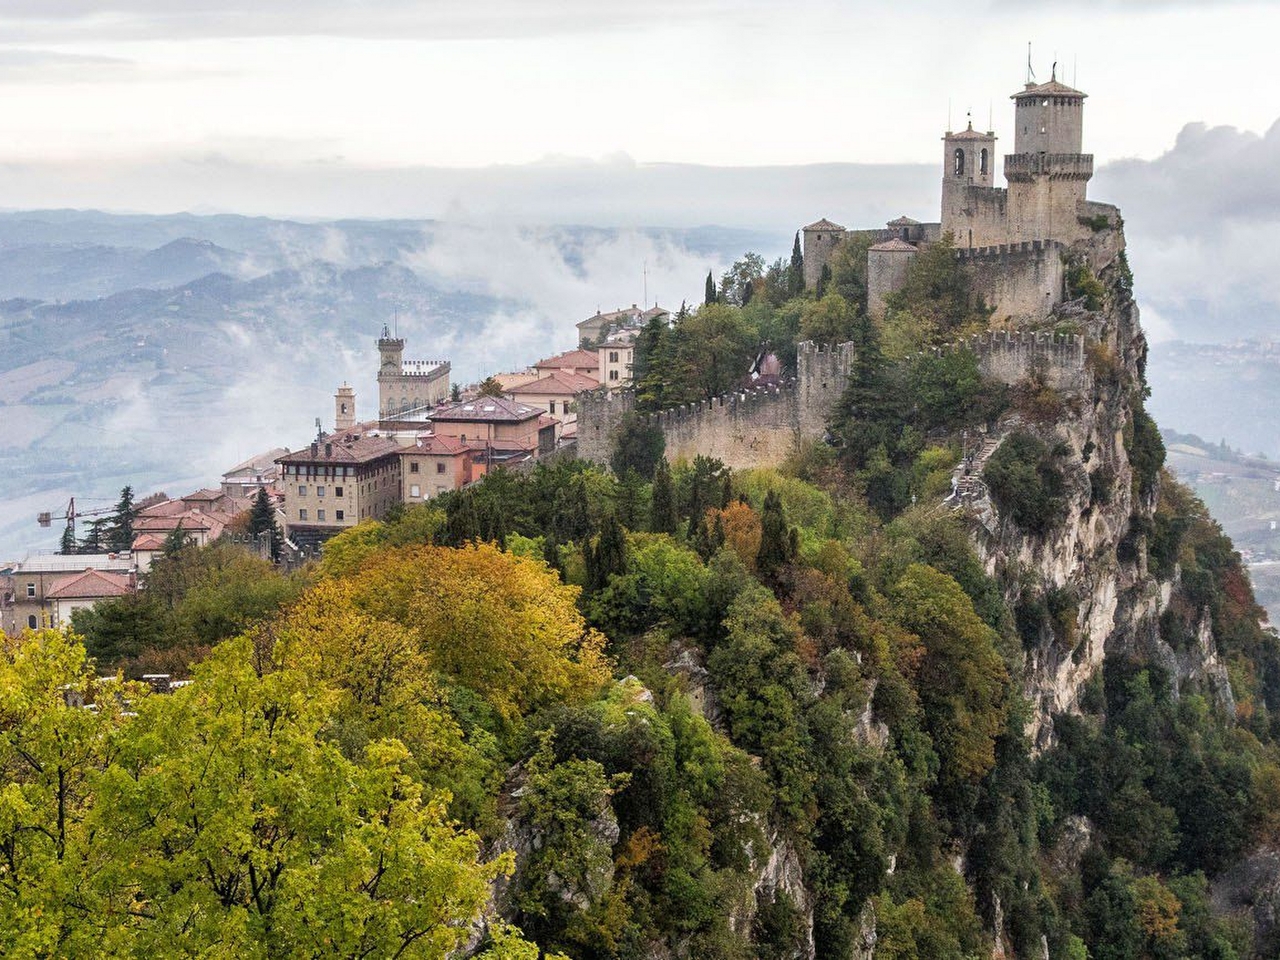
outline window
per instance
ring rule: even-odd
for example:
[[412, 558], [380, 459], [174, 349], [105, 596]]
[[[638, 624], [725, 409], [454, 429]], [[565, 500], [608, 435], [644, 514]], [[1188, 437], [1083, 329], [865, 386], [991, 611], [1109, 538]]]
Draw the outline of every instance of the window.
[[985, 176], [988, 172], [988, 158], [989, 156], [987, 148], [982, 148], [980, 155], [980, 173]]
[[957, 148], [954, 152], [954, 176], [963, 176], [965, 173], [965, 155], [963, 149]]
[[326, 511], [322, 508], [317, 510], [316, 520], [323, 523], [326, 519]]
[[416, 461], [410, 462], [410, 473], [419, 473], [420, 464]]
[[446, 470], [446, 466], [444, 462], [437, 462], [436, 466], [436, 470], [437, 474], [443, 474]]
[[34, 629], [38, 628], [38, 621], [36, 615], [28, 615], [28, 624], [29, 628]]
[[344, 510], [340, 509], [335, 511], [335, 516], [337, 521], [343, 521], [345, 518]]
[[416, 498], [421, 496], [420, 486], [416, 484], [410, 485], [410, 497]]
[[300, 508], [298, 512], [299, 521], [307, 521], [308, 517], [306, 508]]
[[344, 488], [339, 486], [335, 488], [335, 497], [342, 497], [344, 494]]
[[618, 362], [619, 356], [617, 351], [609, 351], [609, 362], [614, 363]]
[[307, 494], [307, 489], [306, 485], [299, 485], [298, 490], [298, 497], [305, 497]]
[[549, 413], [555, 415], [555, 406], [556, 402], [552, 399], [549, 403]]
[[316, 497], [325, 497], [325, 486], [316, 486]]
[[609, 380], [614, 381], [619, 380], [619, 372], [616, 370], [609, 370]]
[[26, 594], [28, 598], [34, 598], [36, 595], [36, 585], [33, 581], [26, 584]]

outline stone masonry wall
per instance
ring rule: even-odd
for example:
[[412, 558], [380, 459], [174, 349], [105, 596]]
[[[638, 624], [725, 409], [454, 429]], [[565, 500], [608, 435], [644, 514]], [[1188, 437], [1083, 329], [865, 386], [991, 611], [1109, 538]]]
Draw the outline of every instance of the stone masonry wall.
[[[667, 460], [692, 459], [699, 454], [715, 457], [734, 469], [776, 465], [797, 449], [802, 441], [820, 439], [825, 435], [827, 423], [843, 393], [853, 355], [851, 343], [828, 348], [808, 342], [798, 345], [798, 378], [775, 386], [744, 390], [646, 415], [645, 421], [658, 426], [664, 434]], [[606, 465], [613, 451], [613, 437], [624, 416], [636, 407], [632, 391], [608, 392], [597, 390], [578, 394], [578, 457]]]
[[938, 355], [966, 350], [977, 355], [979, 369], [984, 376], [1011, 385], [1025, 379], [1034, 371], [1044, 377], [1046, 383], [1056, 389], [1068, 392], [1086, 392], [1090, 386], [1090, 376], [1086, 363], [1084, 337], [1077, 334], [1025, 331], [1017, 332], [992, 332], [935, 348], [931, 352]]
[[1062, 255], [1065, 248], [1058, 241], [1036, 241], [960, 250], [956, 254], [968, 271], [974, 295], [996, 310], [992, 318], [998, 321], [1013, 317], [1039, 319], [1047, 316], [1062, 301], [1065, 270]]

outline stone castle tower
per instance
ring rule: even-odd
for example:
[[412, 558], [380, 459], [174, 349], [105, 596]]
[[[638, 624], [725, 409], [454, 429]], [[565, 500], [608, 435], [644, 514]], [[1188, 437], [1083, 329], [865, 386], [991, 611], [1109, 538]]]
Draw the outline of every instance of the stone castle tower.
[[377, 342], [379, 353], [379, 369], [377, 375], [379, 391], [379, 420], [387, 420], [432, 408], [448, 396], [450, 365], [448, 361], [403, 360], [405, 339], [392, 336], [385, 324], [381, 336]]
[[805, 283], [812, 290], [839, 245], [850, 238], [868, 242], [868, 310], [875, 316], [886, 310], [886, 299], [903, 285], [917, 252], [949, 233], [971, 279], [974, 293], [998, 317], [1044, 317], [1064, 296], [1064, 253], [1119, 216], [1114, 206], [1087, 200], [1086, 190], [1093, 173], [1093, 156], [1083, 153], [1083, 93], [1058, 81], [1055, 74], [1043, 84], [1029, 82], [1010, 98], [1014, 101], [1014, 152], [1002, 158], [1007, 187], [995, 187], [996, 132], [974, 130], [971, 121], [963, 131], [945, 133], [940, 222], [921, 223], [902, 217], [874, 230], [847, 230], [825, 218], [802, 229]]

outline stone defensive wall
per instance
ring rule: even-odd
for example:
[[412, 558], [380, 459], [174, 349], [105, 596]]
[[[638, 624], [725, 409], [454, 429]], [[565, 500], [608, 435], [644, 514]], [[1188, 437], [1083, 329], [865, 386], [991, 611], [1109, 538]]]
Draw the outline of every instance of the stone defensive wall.
[[[717, 458], [734, 470], [776, 465], [796, 450], [803, 441], [823, 438], [829, 419], [843, 393], [853, 355], [852, 343], [829, 347], [806, 342], [798, 346], [797, 378], [766, 386], [742, 390], [644, 415], [645, 422], [659, 428], [664, 436], [667, 460], [691, 460], [699, 454]], [[609, 392], [599, 389], [578, 394], [578, 457], [606, 465], [613, 453], [613, 438], [622, 419], [635, 408], [635, 394], [628, 390]]]
[[1091, 386], [1091, 379], [1086, 365], [1085, 338], [1078, 334], [1057, 334], [1050, 332], [1020, 331], [995, 331], [934, 348], [929, 353], [936, 356], [968, 350], [976, 355], [980, 372], [986, 377], [1011, 385], [1023, 380], [1036, 371], [1048, 385], [1065, 392], [1084, 392]]
[[1021, 318], [1044, 319], [1062, 301], [1065, 277], [1064, 244], [1054, 240], [1035, 240], [957, 250], [956, 256], [966, 268], [970, 276], [973, 293], [988, 305], [998, 305], [999, 315], [992, 319]]

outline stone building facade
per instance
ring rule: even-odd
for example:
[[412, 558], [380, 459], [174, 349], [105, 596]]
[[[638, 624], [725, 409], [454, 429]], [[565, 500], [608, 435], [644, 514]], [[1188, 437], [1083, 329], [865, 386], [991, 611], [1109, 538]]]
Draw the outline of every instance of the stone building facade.
[[450, 365], [448, 361], [403, 360], [405, 340], [391, 335], [385, 325], [378, 343], [380, 362], [377, 378], [379, 393], [379, 420], [403, 419], [406, 414], [431, 408], [448, 398], [450, 390]]

